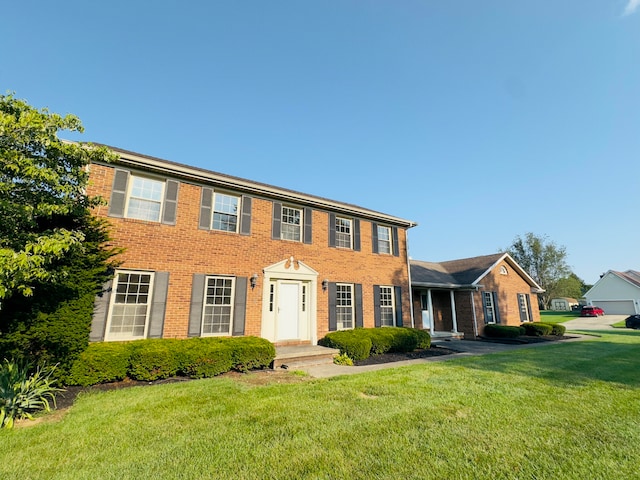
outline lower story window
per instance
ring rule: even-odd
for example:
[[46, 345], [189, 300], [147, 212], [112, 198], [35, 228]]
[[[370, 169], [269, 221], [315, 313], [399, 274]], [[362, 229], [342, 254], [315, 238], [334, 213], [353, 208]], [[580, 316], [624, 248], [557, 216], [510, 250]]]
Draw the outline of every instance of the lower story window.
[[528, 303], [526, 294], [518, 294], [518, 301], [520, 316], [520, 320], [523, 322], [530, 322], [530, 315]]
[[233, 312], [234, 278], [224, 277], [207, 277], [205, 285], [205, 298], [203, 311], [202, 330], [202, 335], [230, 335], [231, 331]]
[[145, 272], [116, 272], [112, 301], [106, 337], [110, 340], [128, 340], [145, 338], [149, 315], [153, 277], [153, 273]]
[[350, 329], [354, 328], [353, 296], [353, 285], [347, 284], [336, 284], [336, 291], [337, 329], [339, 330]]
[[383, 326], [395, 326], [395, 318], [394, 311], [395, 313], [394, 302], [393, 287], [387, 286], [380, 286], [380, 302], [381, 324]]
[[493, 299], [493, 295], [492, 292], [483, 292], [483, 304], [485, 315], [485, 324], [491, 324], [496, 323], [495, 316], [495, 307]]

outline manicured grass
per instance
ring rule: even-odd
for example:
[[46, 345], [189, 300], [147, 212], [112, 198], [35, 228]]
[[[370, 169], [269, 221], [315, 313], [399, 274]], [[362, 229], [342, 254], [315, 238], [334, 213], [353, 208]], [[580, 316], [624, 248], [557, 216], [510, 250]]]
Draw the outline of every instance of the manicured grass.
[[626, 328], [625, 320], [621, 320], [623, 321], [617, 322], [611, 325], [614, 328]]
[[640, 449], [640, 332], [617, 331], [586, 341], [548, 345], [507, 353], [455, 359], [324, 380], [295, 377], [293, 383], [252, 384], [253, 373], [243, 379], [219, 378], [83, 395], [64, 417], [29, 427], [0, 432], [0, 478], [21, 479], [267, 479], [533, 479], [637, 478]]
[[580, 313], [571, 311], [554, 311], [544, 310], [540, 311], [541, 321], [547, 323], [551, 324], [562, 323], [566, 321], [575, 319], [580, 317]]

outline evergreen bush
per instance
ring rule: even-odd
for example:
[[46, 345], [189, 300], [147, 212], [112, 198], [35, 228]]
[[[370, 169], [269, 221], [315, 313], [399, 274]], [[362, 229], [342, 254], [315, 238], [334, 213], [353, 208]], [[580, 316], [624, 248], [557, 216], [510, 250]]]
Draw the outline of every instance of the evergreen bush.
[[349, 330], [330, 332], [323, 338], [319, 340], [318, 344], [326, 347], [339, 349], [341, 354], [346, 355], [354, 361], [364, 360], [369, 357], [372, 347], [372, 342], [370, 336], [357, 333], [366, 329], [357, 329], [353, 330]]
[[550, 335], [553, 329], [552, 325], [539, 322], [526, 322], [521, 325], [525, 330], [527, 336], [545, 336]]
[[495, 338], [515, 338], [525, 334], [525, 329], [521, 327], [517, 326], [511, 326], [492, 324], [487, 324], [484, 329], [484, 335], [488, 337]]

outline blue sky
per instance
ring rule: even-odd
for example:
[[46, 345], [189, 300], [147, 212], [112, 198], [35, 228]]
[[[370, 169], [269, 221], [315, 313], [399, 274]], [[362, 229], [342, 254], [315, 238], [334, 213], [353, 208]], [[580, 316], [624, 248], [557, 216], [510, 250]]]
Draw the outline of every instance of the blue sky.
[[417, 260], [440, 261], [495, 253], [529, 231], [567, 247], [568, 262], [578, 276], [593, 284], [605, 270], [640, 269], [640, 0], [484, 1], [407, 0], [381, 1], [167, 1], [51, 2], [26, 0], [3, 6], [3, 46], [0, 52], [0, 90], [60, 114], [73, 113], [82, 119], [86, 134], [67, 138], [104, 143], [142, 153], [354, 204], [415, 221], [420, 225], [409, 231], [410, 255]]

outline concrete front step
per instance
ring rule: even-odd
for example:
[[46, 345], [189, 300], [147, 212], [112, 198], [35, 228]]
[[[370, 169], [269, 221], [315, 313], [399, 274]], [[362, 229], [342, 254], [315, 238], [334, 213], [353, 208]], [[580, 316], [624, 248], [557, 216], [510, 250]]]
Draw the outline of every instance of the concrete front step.
[[317, 365], [332, 364], [335, 356], [339, 355], [340, 351], [337, 349], [329, 348], [316, 345], [301, 345], [297, 346], [276, 346], [276, 356], [274, 360], [273, 367], [275, 369], [283, 368], [292, 369]]

